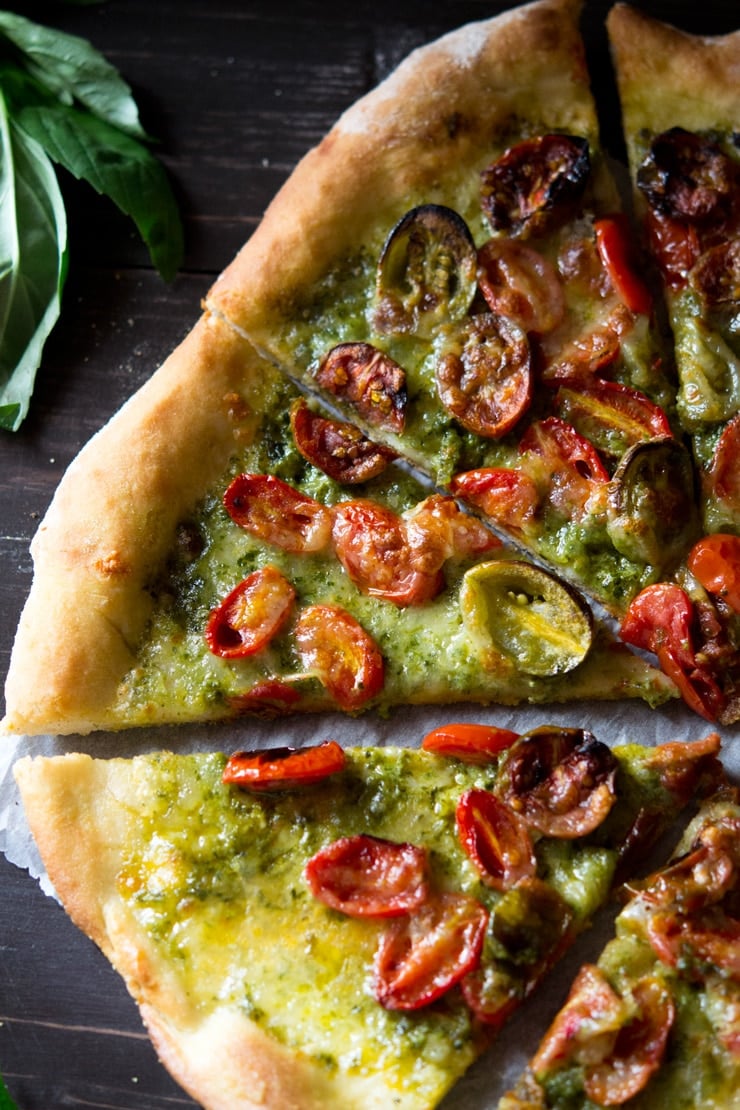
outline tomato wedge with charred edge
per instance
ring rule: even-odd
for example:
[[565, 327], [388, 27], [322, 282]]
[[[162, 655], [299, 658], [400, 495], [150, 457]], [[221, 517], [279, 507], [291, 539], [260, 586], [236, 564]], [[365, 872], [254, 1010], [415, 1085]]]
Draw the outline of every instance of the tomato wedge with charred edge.
[[652, 307], [652, 297], [646, 285], [638, 275], [634, 267], [631, 237], [626, 218], [622, 213], [596, 220], [594, 225], [597, 247], [601, 259], [620, 298], [634, 314], [650, 314]]
[[456, 825], [460, 842], [479, 872], [483, 882], [492, 889], [505, 891], [521, 880], [535, 876], [537, 863], [532, 842], [526, 822], [493, 794], [483, 789], [469, 789], [461, 796], [456, 809]]
[[355, 619], [345, 610], [338, 606], [314, 605], [304, 610], [297, 621], [295, 633], [299, 656], [305, 669], [318, 679], [341, 708], [350, 711], [361, 708], [382, 690], [384, 679], [384, 661], [377, 644]]
[[224, 658], [246, 657], [261, 651], [285, 625], [291, 614], [295, 597], [295, 589], [275, 567], [268, 565], [253, 572], [237, 585], [211, 613], [205, 629], [205, 638], [212, 653]]
[[493, 520], [498, 521], [502, 526], [520, 531], [533, 518], [540, 499], [536, 483], [527, 474], [515, 469], [491, 467], [462, 472], [452, 477], [451, 491], [482, 511]]
[[331, 537], [331, 514], [327, 508], [282, 480], [272, 475], [244, 473], [232, 480], [224, 495], [224, 506], [234, 522], [252, 534], [291, 553], [302, 553], [319, 551], [326, 547]]
[[583, 836], [597, 828], [609, 813], [616, 799], [614, 784], [617, 763], [610, 749], [585, 730], [544, 726], [521, 736], [506, 753], [501, 768], [503, 800], [529, 824], [546, 835], [564, 839], [571, 839]]
[[519, 734], [511, 730], [480, 724], [459, 723], [440, 726], [427, 733], [422, 742], [422, 749], [435, 754], [458, 759], [468, 764], [486, 765], [518, 739]]
[[484, 906], [471, 896], [462, 893], [446, 892], [432, 897], [414, 913], [395, 919], [381, 937], [374, 963], [373, 992], [377, 1001], [387, 1009], [407, 1011], [419, 1009], [437, 1000], [476, 966], [479, 962], [488, 921], [488, 913]]
[[328, 353], [317, 369], [315, 379], [318, 385], [351, 405], [368, 424], [398, 433], [404, 430], [407, 404], [406, 372], [388, 355], [368, 343], [360, 342], [349, 342], [337, 345]]
[[606, 454], [619, 458], [628, 447], [650, 438], [672, 436], [672, 430], [665, 412], [644, 393], [617, 382], [594, 379], [560, 386], [555, 401], [560, 417], [570, 424], [593, 445]]
[[731, 211], [737, 191], [738, 172], [733, 161], [718, 144], [692, 131], [679, 127], [674, 127], [654, 137], [648, 153], [637, 170], [636, 183], [654, 212], [673, 218], [700, 224], [720, 225]]
[[467, 430], [487, 438], [500, 438], [517, 422], [530, 406], [532, 393], [531, 352], [525, 332], [513, 320], [487, 313], [472, 316], [461, 322], [455, 332], [450, 334], [446, 348], [441, 352], [436, 368], [436, 383], [439, 399], [447, 411]]
[[478, 251], [478, 284], [491, 311], [512, 319], [527, 333], [543, 334], [553, 330], [562, 321], [566, 310], [564, 289], [554, 265], [537, 250], [517, 240], [501, 237], [487, 241]]
[[690, 553], [687, 562], [689, 570], [708, 592], [724, 600], [736, 612], [740, 612], [740, 537], [730, 534], [716, 533], [704, 537], [695, 544]]
[[353, 917], [392, 917], [414, 912], [426, 901], [429, 893], [427, 875], [427, 855], [424, 849], [408, 843], [399, 843], [368, 835], [358, 835], [338, 839], [315, 854], [305, 866], [305, 876], [312, 895], [331, 908]]
[[721, 433], [716, 445], [707, 476], [709, 491], [714, 493], [717, 498], [736, 513], [740, 513], [740, 413], [731, 419]]
[[320, 744], [300, 749], [284, 747], [254, 751], [241, 751], [233, 754], [228, 760], [222, 775], [222, 782], [256, 791], [275, 791], [311, 786], [344, 769], [346, 762], [344, 750], [334, 741], [326, 741]]
[[396, 456], [395, 452], [381, 445], [376, 444], [350, 423], [328, 419], [312, 411], [304, 399], [299, 399], [292, 405], [290, 415], [293, 437], [300, 454], [334, 480], [349, 485], [364, 482], [378, 476]]
[[590, 160], [587, 140], [562, 134], [546, 134], [517, 143], [481, 172], [481, 204], [493, 231], [508, 231], [521, 235], [539, 233], [553, 223], [565, 218], [584, 191], [590, 171]]
[[440, 570], [445, 553], [440, 552], [437, 544], [429, 544], [427, 552], [412, 547], [404, 520], [391, 510], [366, 498], [339, 503], [333, 510], [334, 519], [332, 535], [335, 551], [350, 579], [363, 593], [389, 601], [401, 607], [422, 603], [435, 596], [445, 584]]
[[696, 712], [709, 721], [715, 721], [725, 705], [725, 698], [715, 678], [707, 667], [698, 660], [693, 646], [695, 613], [692, 601], [683, 589], [673, 583], [658, 583], [647, 587], [634, 598], [620, 627], [620, 638], [627, 643], [656, 655], [663, 671], [673, 680], [687, 704]]

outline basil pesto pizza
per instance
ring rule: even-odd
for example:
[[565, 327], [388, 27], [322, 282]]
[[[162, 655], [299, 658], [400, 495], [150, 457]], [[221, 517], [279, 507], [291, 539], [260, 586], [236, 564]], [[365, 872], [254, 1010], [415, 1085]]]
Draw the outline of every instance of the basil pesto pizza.
[[55, 889], [75, 922], [102, 948], [132, 992], [164, 1065], [207, 1110], [306, 1110], [434, 1107], [587, 924], [617, 878], [627, 872], [693, 796], [715, 788], [721, 778], [716, 733], [692, 743], [610, 748], [586, 731], [543, 727], [522, 735], [488, 726], [434, 730], [420, 749], [382, 748], [344, 749], [333, 741], [297, 750], [275, 749], [234, 755], [157, 753], [130, 759], [95, 760], [83, 754], [20, 760], [15, 769], [28, 819]]

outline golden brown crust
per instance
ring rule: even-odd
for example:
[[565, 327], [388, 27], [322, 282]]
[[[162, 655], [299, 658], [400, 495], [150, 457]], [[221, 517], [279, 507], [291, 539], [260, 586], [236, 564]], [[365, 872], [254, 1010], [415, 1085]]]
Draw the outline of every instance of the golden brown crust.
[[617, 74], [625, 130], [629, 148], [633, 155], [635, 137], [643, 127], [655, 133], [677, 125], [691, 130], [718, 129], [731, 133], [737, 129], [740, 118], [740, 31], [721, 36], [710, 37], [693, 35], [656, 20], [625, 3], [618, 3], [609, 13], [607, 23]]
[[128, 760], [94, 760], [87, 755], [75, 754], [47, 759], [25, 757], [13, 767], [27, 818], [52, 884], [70, 917], [102, 950], [124, 980], [140, 1011], [161, 1061], [174, 1077], [206, 1110], [324, 1110], [328, 1107], [341, 1107], [345, 1110], [386, 1110], [393, 1098], [380, 1073], [370, 1073], [365, 1077], [326, 1071], [317, 1063], [282, 1045], [236, 1008], [191, 996], [179, 980], [176, 962], [166, 963], [158, 954], [117, 892], [118, 876], [132, 846], [137, 844], [137, 777]]
[[19, 733], [82, 732], [114, 725], [109, 714], [115, 691], [132, 662], [134, 650], [151, 610], [146, 585], [173, 546], [177, 522], [224, 470], [237, 442], [252, 435], [248, 398], [259, 382], [259, 363], [249, 346], [215, 317], [206, 314], [150, 380], [87, 445], [67, 471], [33, 542], [34, 580], [17, 632], [6, 687], [6, 730]]
[[416, 203], [444, 202], [456, 185], [485, 165], [516, 117], [527, 127], [570, 130], [597, 139], [597, 128], [578, 25], [579, 0], [539, 0], [484, 22], [469, 24], [412, 53], [387, 80], [347, 110], [323, 141], [302, 159], [268, 209], [256, 232], [209, 292], [208, 304], [246, 332], [260, 350], [272, 351], [274, 322], [289, 315], [295, 296], [362, 243], [380, 243], [395, 220]]

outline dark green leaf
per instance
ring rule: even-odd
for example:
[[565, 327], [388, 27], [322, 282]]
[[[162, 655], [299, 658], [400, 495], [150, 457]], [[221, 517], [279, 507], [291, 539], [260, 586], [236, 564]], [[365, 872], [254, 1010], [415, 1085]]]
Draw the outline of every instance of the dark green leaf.
[[17, 1106], [11, 1097], [1, 1077], [0, 1078], [0, 1110], [18, 1110]]
[[30, 106], [15, 113], [18, 124], [42, 146], [50, 158], [62, 165], [76, 177], [84, 179], [100, 193], [109, 196], [122, 211], [133, 219], [151, 255], [153, 263], [165, 280], [172, 280], [181, 264], [183, 251], [183, 235], [178, 209], [163, 166], [143, 145], [86, 112], [59, 104]]
[[146, 136], [140, 124], [137, 107], [129, 87], [115, 68], [85, 39], [43, 26], [6, 11], [0, 11], [0, 32], [22, 52], [29, 72], [69, 105], [76, 100], [100, 118], [134, 136], [144, 140]]
[[41, 147], [8, 118], [4, 99], [0, 93], [0, 195], [3, 199], [0, 209], [0, 411], [4, 427], [17, 428], [26, 414], [44, 344], [59, 316], [61, 292], [66, 272], [66, 215], [54, 168]]

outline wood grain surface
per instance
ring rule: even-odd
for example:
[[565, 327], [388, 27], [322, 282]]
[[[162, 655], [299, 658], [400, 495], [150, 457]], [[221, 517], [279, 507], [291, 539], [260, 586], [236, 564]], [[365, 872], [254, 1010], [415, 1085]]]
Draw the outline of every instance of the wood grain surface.
[[[96, 4], [51, 3], [10, 5], [22, 14], [89, 39], [117, 66], [134, 90], [146, 129], [159, 139], [157, 151], [171, 175], [185, 221], [186, 257], [182, 273], [168, 287], [155, 274], [131, 224], [88, 187], [60, 175], [70, 218], [71, 266], [61, 321], [47, 345], [29, 418], [17, 434], [0, 434], [0, 673], [6, 672], [16, 622], [30, 583], [29, 542], [63, 472], [82, 445], [150, 374], [196, 320], [202, 295], [255, 227], [267, 203], [305, 150], [318, 141], [343, 109], [388, 73], [409, 50], [468, 20], [487, 17], [508, 5], [480, 0], [348, 0], [342, 4], [259, 0], [109, 0]], [[150, 1047], [133, 1003], [106, 960], [26, 874], [0, 857], [0, 1070], [20, 1110], [60, 1110], [67, 1107], [127, 1110], [172, 1110], [195, 1105], [169, 1078]], [[614, 90], [603, 27], [606, 0], [587, 0], [583, 23], [596, 90], [603, 108], [605, 139], [616, 155], [621, 154]], [[732, 29], [738, 17], [737, 0], [705, 0], [703, 4], [658, 0], [640, 6], [689, 30], [716, 33]]]

